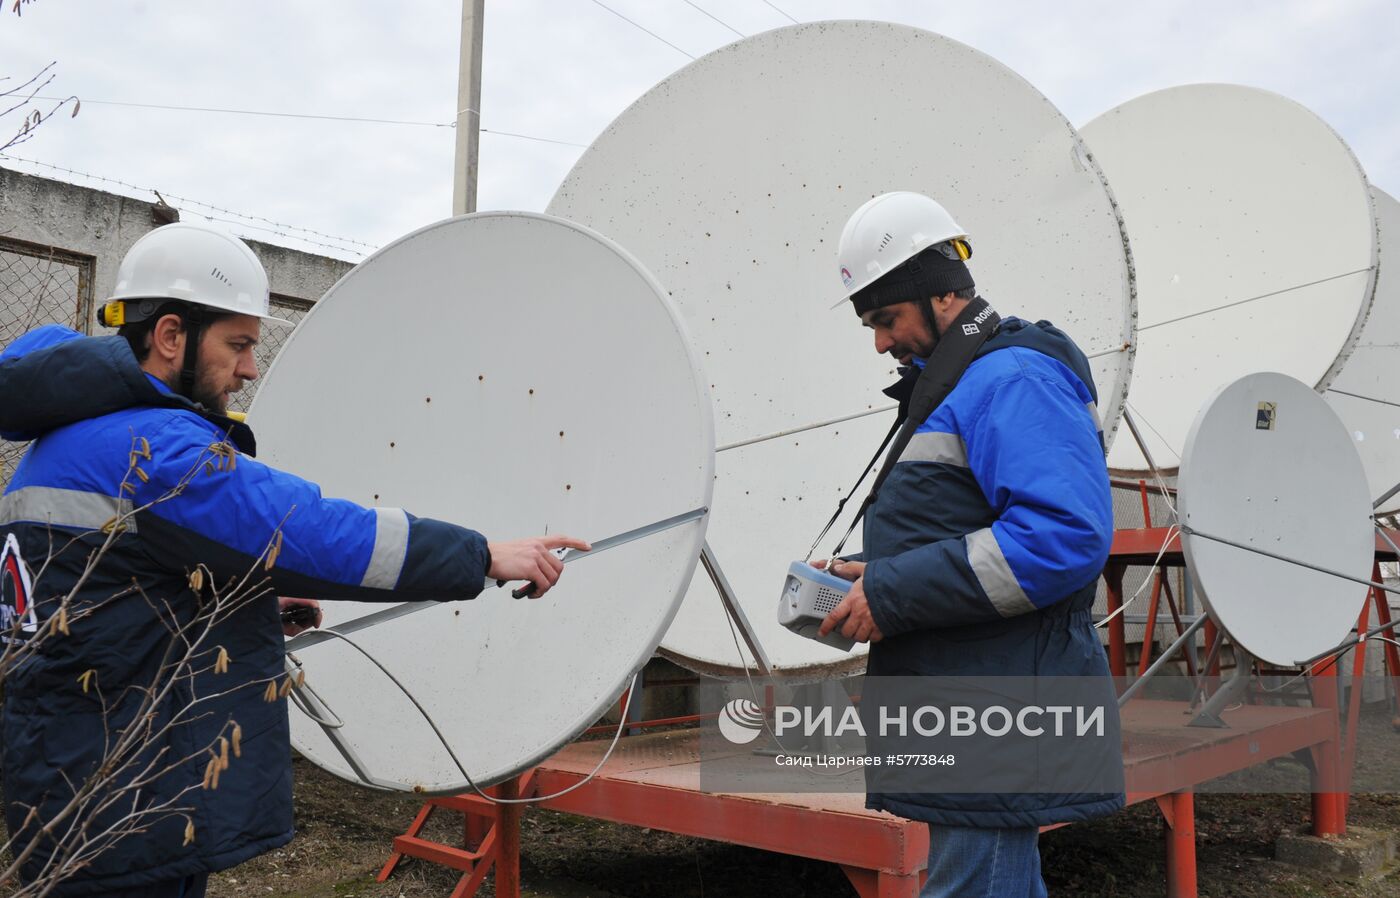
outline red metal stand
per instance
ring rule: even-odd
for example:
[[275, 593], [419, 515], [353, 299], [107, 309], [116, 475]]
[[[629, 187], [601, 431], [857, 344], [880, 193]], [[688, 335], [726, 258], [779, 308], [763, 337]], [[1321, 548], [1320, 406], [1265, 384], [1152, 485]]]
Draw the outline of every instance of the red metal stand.
[[[1310, 752], [1313, 761], [1311, 802], [1312, 810], [1312, 829], [1314, 836], [1340, 835], [1345, 833], [1345, 807], [1340, 789], [1342, 754], [1340, 738], [1313, 747]], [[1314, 664], [1310, 684], [1314, 706], [1330, 712], [1329, 727], [1340, 727], [1338, 684], [1336, 664], [1329, 659]]]
[[1197, 876], [1193, 793], [1187, 790], [1157, 797], [1156, 801], [1164, 819], [1164, 832], [1166, 856], [1167, 898], [1197, 898]]
[[[925, 825], [866, 810], [859, 794], [746, 794], [706, 792], [700, 788], [697, 729], [625, 736], [602, 772], [586, 786], [540, 803], [543, 808], [838, 863], [861, 898], [913, 898], [921, 887], [929, 836]], [[1312, 708], [1244, 705], [1225, 711], [1226, 729], [1184, 728], [1180, 703], [1135, 699], [1122, 710], [1128, 802], [1155, 801], [1163, 816], [1169, 897], [1190, 898], [1198, 893], [1193, 790], [1197, 784], [1303, 750], [1312, 755], [1312, 830], [1319, 835], [1344, 833], [1360, 697], [1359, 678], [1348, 703], [1348, 731], [1343, 733], [1336, 663], [1321, 662], [1311, 676]], [[498, 898], [519, 898], [519, 805], [494, 805], [474, 795], [429, 799], [404, 834], [394, 840], [394, 853], [378, 877], [383, 882], [404, 856], [423, 858], [464, 872], [452, 898], [472, 896], [494, 865]], [[1121, 605], [1123, 573], [1129, 565], [1157, 567], [1139, 671], [1149, 662], [1159, 599], [1166, 598], [1179, 634], [1183, 627], [1165, 571], [1183, 562], [1177, 537], [1161, 552], [1169, 533], [1164, 527], [1117, 532], [1106, 576], [1110, 611]], [[570, 744], [516, 784], [503, 784], [498, 795], [552, 795], [579, 783], [601, 761], [606, 741]], [[422, 839], [421, 830], [437, 807], [465, 813], [464, 846], [448, 846]], [[1109, 653], [1115, 675], [1126, 674], [1126, 644], [1120, 614], [1110, 629]], [[1391, 677], [1400, 677], [1400, 652], [1387, 645], [1386, 660]], [[1383, 593], [1372, 590], [1379, 620], [1391, 619]], [[1352, 662], [1355, 674], [1364, 671], [1364, 642]], [[673, 718], [666, 723], [699, 722], [713, 714]], [[1395, 557], [1389, 547], [1377, 544], [1378, 560]], [[1369, 618], [1369, 606], [1357, 625], [1362, 633]], [[628, 725], [644, 731], [647, 722]]]
[[[405, 856], [422, 859], [464, 872], [450, 898], [466, 898], [475, 894], [494, 865], [496, 873], [496, 894], [502, 898], [519, 898], [520, 845], [519, 830], [522, 805], [493, 803], [475, 793], [455, 796], [430, 798], [420, 809], [405, 834], [393, 839], [393, 852], [376, 877], [379, 882], [385, 882]], [[452, 846], [422, 838], [422, 830], [434, 812], [440, 807], [465, 814], [463, 847]], [[535, 794], [535, 770], [486, 790], [493, 797], [508, 800]]]
[[1106, 590], [1107, 604], [1107, 614], [1114, 617], [1109, 624], [1109, 667], [1111, 675], [1121, 684], [1126, 679], [1126, 641], [1123, 614], [1119, 613], [1123, 604], [1123, 581], [1128, 564], [1111, 558], [1103, 573]]

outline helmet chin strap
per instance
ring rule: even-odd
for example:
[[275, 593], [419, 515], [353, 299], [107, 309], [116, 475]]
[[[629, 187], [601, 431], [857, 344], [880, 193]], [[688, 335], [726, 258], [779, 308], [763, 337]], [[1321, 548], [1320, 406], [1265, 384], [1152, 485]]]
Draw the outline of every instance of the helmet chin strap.
[[932, 305], [932, 298], [926, 297], [916, 302], [916, 303], [923, 315], [932, 336], [932, 343], [933, 347], [937, 346], [939, 339], [939, 333]]
[[194, 403], [198, 349], [202, 333], [203, 314], [195, 307], [190, 307], [180, 314], [185, 329], [186, 340], [183, 364], [179, 379], [179, 392]]

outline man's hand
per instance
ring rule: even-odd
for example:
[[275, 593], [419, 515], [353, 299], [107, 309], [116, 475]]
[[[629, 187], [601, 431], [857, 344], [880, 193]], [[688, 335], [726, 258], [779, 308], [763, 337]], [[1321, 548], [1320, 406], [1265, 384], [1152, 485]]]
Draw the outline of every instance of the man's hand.
[[279, 602], [279, 615], [289, 608], [300, 606], [309, 607], [314, 613], [314, 620], [309, 624], [300, 624], [287, 622], [283, 623], [284, 636], [293, 637], [308, 629], [321, 626], [322, 614], [319, 604], [316, 600], [298, 598], [280, 597]]
[[[841, 635], [859, 642], [879, 642], [883, 637], [870, 612], [869, 605], [863, 589], [863, 577], [857, 577], [844, 599], [826, 616], [819, 629], [819, 635], [826, 636], [841, 625]], [[859, 566], [863, 572], [864, 562], [846, 562], [838, 564], [838, 570], [831, 572], [838, 576], [845, 576], [841, 568]]]
[[850, 561], [837, 558], [829, 560], [820, 560], [813, 562], [812, 566], [820, 570], [824, 570], [833, 575], [852, 582], [863, 576], [866, 562]]
[[487, 543], [492, 561], [488, 575], [498, 580], [525, 580], [535, 583], [536, 589], [529, 597], [538, 598], [544, 595], [558, 580], [562, 573], [564, 564], [554, 551], [561, 548], [571, 548], [586, 552], [592, 550], [589, 543], [563, 534], [497, 543]]

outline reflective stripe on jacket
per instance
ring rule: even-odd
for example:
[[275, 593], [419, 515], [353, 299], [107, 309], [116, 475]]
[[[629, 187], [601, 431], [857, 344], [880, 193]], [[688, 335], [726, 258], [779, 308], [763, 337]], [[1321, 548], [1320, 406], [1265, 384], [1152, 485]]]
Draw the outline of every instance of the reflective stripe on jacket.
[[[286, 700], [265, 701], [266, 686], [285, 677], [277, 595], [384, 601], [473, 598], [482, 588], [489, 562], [485, 539], [475, 531], [390, 508], [371, 508], [322, 496], [317, 485], [254, 460], [251, 430], [202, 411], [143, 372], [121, 337], [91, 338], [51, 325], [23, 336], [0, 355], [0, 435], [34, 441], [0, 499], [0, 535], [13, 532], [32, 571], [47, 566], [33, 584], [33, 599], [41, 624], [78, 584], [90, 555], [107, 538], [102, 529], [120, 513], [141, 508], [75, 594], [69, 634], [46, 637], [39, 652], [12, 671], [6, 681], [3, 714], [3, 783], [7, 824], [18, 837], [16, 853], [30, 844], [34, 827], [21, 830], [30, 806], [38, 806], [41, 821], [53, 817], [102, 760], [104, 742], [129, 727], [151, 722], [158, 733], [178, 709], [196, 700], [195, 712], [154, 738], [142, 760], [192, 758], [165, 773], [135, 799], [136, 808], [172, 810], [99, 853], [58, 894], [99, 894], [226, 868], [290, 841], [292, 832], [291, 775]], [[194, 676], [178, 678], [171, 694], [138, 720], [144, 688], [170, 676], [161, 672], [174, 642], [170, 627], [189, 623], [202, 601], [190, 587], [190, 574], [198, 564], [209, 570], [208, 582], [224, 588], [248, 574], [267, 585], [209, 629]], [[202, 787], [208, 757], [201, 752], [233, 723], [241, 729], [241, 756], [231, 761], [216, 790]], [[51, 858], [54, 843], [43, 840], [24, 869], [31, 877]], [[97, 830], [133, 808], [131, 798], [90, 822]], [[275, 539], [279, 549], [270, 570], [260, 560]], [[214, 672], [218, 648], [227, 652], [228, 672]], [[193, 842], [185, 845], [186, 823], [193, 823]]]
[[[1091, 607], [1113, 534], [1112, 506], [1093, 383], [1087, 360], [1069, 338], [1047, 322], [1030, 323], [1009, 317], [985, 346], [948, 397], [918, 429], [867, 512], [863, 529], [864, 589], [883, 640], [871, 647], [867, 673], [878, 676], [1100, 676], [1111, 698], [1106, 657], [1090, 620]], [[993, 827], [1038, 826], [1102, 815], [1123, 806], [1123, 794], [969, 794], [870, 795], [867, 804], [908, 817], [949, 825]]]

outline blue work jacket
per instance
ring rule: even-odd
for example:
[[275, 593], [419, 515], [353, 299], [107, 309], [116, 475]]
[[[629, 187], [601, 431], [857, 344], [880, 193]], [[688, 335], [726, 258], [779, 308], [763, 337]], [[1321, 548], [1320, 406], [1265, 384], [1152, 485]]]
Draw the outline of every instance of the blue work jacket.
[[[50, 325], [25, 335], [0, 354], [0, 436], [33, 441], [0, 499], [0, 538], [13, 534], [32, 581], [29, 599], [40, 632], [70, 592], [69, 632], [44, 635], [37, 652], [11, 671], [5, 683], [0, 752], [6, 817], [17, 853], [35, 847], [23, 870], [30, 879], [61, 860], [76, 826], [98, 833], [124, 815], [139, 814], [139, 829], [93, 852], [58, 894], [100, 894], [227, 868], [290, 841], [293, 833], [292, 792], [283, 642], [277, 595], [381, 601], [472, 598], [482, 589], [490, 561], [485, 539], [474, 531], [389, 508], [371, 508], [323, 496], [315, 484], [257, 462], [248, 427], [204, 411], [144, 372], [122, 337], [85, 337], [65, 328]], [[144, 728], [146, 747], [110, 780], [109, 795], [153, 764], [162, 771], [149, 786], [110, 806], [56, 823], [53, 837], [39, 833], [103, 763], [105, 748], [132, 728]], [[209, 605], [214, 583], [223, 588], [252, 572], [244, 601], [206, 628], [193, 665], [173, 677], [167, 666], [180, 644], [172, 634]], [[215, 789], [205, 780], [209, 762], [236, 723], [241, 739]], [[136, 510], [92, 569], [84, 571], [119, 515]], [[279, 548], [269, 568], [260, 559], [274, 541]], [[197, 564], [207, 569], [203, 585], [190, 583]], [[149, 701], [150, 688], [170, 684], [160, 700]]]
[[[1088, 361], [1070, 339], [1051, 324], [1008, 318], [986, 343], [950, 394], [917, 430], [866, 513], [863, 532], [864, 587], [873, 619], [885, 638], [869, 649], [869, 676], [997, 677], [1100, 677], [1116, 731], [1116, 709], [1105, 654], [1090, 620], [1097, 582], [1107, 559], [1113, 533], [1112, 505], [1095, 393]], [[967, 794], [870, 794], [867, 806], [938, 824], [997, 828], [1048, 825], [1103, 815], [1123, 806], [1123, 793]], [[910, 372], [904, 382], [905, 392], [918, 372]]]

